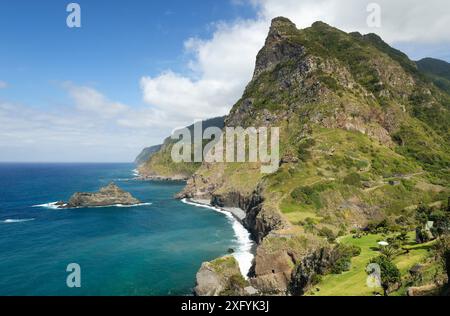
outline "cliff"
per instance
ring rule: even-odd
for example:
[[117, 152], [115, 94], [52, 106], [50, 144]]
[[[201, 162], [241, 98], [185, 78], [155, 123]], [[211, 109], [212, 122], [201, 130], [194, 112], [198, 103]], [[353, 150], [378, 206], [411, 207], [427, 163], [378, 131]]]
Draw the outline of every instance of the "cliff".
[[[171, 137], [167, 137], [162, 146], [155, 152], [143, 163], [138, 168], [140, 175], [144, 178], [167, 180], [186, 180], [194, 174], [201, 164], [199, 163], [174, 163], [171, 156], [172, 149], [177, 140], [173, 140]], [[202, 122], [202, 132], [209, 127], [213, 126], [220, 128], [224, 128], [224, 117], [218, 117], [212, 119], [206, 120]], [[191, 125], [187, 127], [193, 136], [194, 125]]]
[[136, 158], [134, 163], [138, 166], [140, 166], [149, 160], [153, 155], [161, 150], [162, 145], [157, 145], [149, 147], [143, 149], [139, 155]]
[[276, 126], [281, 128], [280, 144], [281, 152], [280, 170], [270, 175], [261, 174], [258, 163], [203, 163], [191, 176], [185, 189], [179, 196], [206, 199], [217, 205], [243, 208], [247, 213], [245, 224], [259, 244], [250, 281], [261, 293], [276, 294], [301, 294], [310, 285], [308, 271], [327, 270], [324, 266], [333, 264], [333, 257], [324, 253], [330, 246], [323, 232], [336, 236], [356, 228], [363, 228], [371, 221], [413, 216], [410, 206], [425, 201], [443, 201], [449, 193], [450, 168], [449, 94], [424, 75], [406, 55], [392, 48], [374, 34], [346, 33], [321, 22], [316, 22], [309, 28], [300, 30], [287, 18], [275, 18], [272, 23], [265, 45], [258, 54], [253, 78], [225, 121], [225, 126]]

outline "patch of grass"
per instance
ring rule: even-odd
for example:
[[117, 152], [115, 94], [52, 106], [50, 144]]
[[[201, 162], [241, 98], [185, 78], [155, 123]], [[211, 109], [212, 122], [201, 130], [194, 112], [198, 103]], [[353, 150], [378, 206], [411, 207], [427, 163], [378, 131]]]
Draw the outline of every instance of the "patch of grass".
[[214, 259], [216, 260], [210, 262], [210, 266], [217, 272], [219, 273], [223, 273], [225, 271], [235, 269], [238, 264], [236, 260], [233, 256], [227, 256], [222, 258]]
[[[367, 279], [367, 274], [365, 270], [371, 259], [379, 256], [377, 241], [387, 239], [382, 235], [371, 235], [373, 234], [356, 239], [351, 236], [347, 236], [339, 239], [339, 242], [346, 245], [353, 245], [361, 248], [361, 254], [351, 259], [351, 270], [338, 275], [327, 275], [322, 278], [321, 282], [314, 287], [307, 295], [332, 296], [372, 296], [374, 292], [382, 293], [382, 289], [374, 289], [367, 287], [366, 281]], [[409, 240], [412, 245], [408, 246], [409, 254], [404, 253], [396, 257], [394, 261], [401, 273], [403, 277], [408, 274], [410, 269], [416, 264], [421, 262], [429, 256], [428, 250], [432, 248], [433, 243], [418, 245], [414, 245], [414, 233], [409, 233]], [[319, 291], [315, 291], [318, 287]]]

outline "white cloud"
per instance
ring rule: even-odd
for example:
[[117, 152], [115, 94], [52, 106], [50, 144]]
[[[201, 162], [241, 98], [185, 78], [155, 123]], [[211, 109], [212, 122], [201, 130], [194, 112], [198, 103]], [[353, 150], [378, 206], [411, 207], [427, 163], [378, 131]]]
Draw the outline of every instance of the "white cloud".
[[[229, 23], [217, 23], [212, 38], [206, 39], [191, 38], [185, 41], [185, 49], [192, 57], [187, 66], [192, 70], [191, 74], [185, 75], [168, 70], [155, 77], [142, 77], [141, 84], [144, 100], [158, 111], [160, 117], [179, 122], [192, 123], [193, 119], [202, 119], [228, 113], [231, 107], [239, 98], [252, 75], [256, 54], [263, 45], [271, 19], [278, 16], [288, 17], [300, 28], [309, 27], [313, 22], [321, 20], [346, 31], [359, 31], [363, 33], [375, 32], [391, 43], [406, 42], [419, 43], [450, 42], [450, 2], [446, 0], [430, 0], [425, 2], [421, 0], [381, 0], [375, 1], [351, 0], [248, 0], [256, 9], [258, 13], [256, 19], [240, 20]], [[375, 2], [381, 6], [382, 28], [374, 28], [367, 27], [367, 4]], [[233, 0], [234, 5], [242, 5], [242, 0]]]
[[[320, 20], [347, 31], [359, 31], [363, 33], [375, 32], [391, 43], [402, 42], [433, 43], [444, 41], [450, 43], [450, 2], [446, 0], [395, 0], [305, 0], [299, 1], [295, 0], [250, 0], [258, 9], [261, 18], [268, 19], [281, 15], [288, 17], [301, 28], [309, 26], [315, 21]], [[369, 28], [366, 23], [368, 14], [367, 7], [369, 3], [379, 4], [381, 8], [381, 28]]]
[[8, 85], [5, 81], [1, 81], [0, 79], [0, 89], [4, 89], [8, 87]]
[[127, 110], [127, 106], [121, 103], [108, 100], [106, 97], [94, 89], [89, 87], [83, 86], [77, 86], [70, 83], [66, 83], [63, 85], [67, 90], [71, 98], [73, 99], [78, 110], [86, 112], [90, 112], [101, 116], [106, 118], [115, 116], [124, 112]]
[[140, 80], [145, 101], [156, 108], [162, 116], [178, 121], [173, 126], [183, 125], [192, 123], [194, 119], [203, 119], [227, 114], [232, 106], [241, 96], [244, 88], [251, 78], [257, 52], [263, 45], [269, 24], [265, 21], [239, 20], [232, 24], [220, 23], [214, 25], [215, 29], [213, 37], [207, 41], [196, 38], [190, 38], [185, 43], [186, 52], [193, 56], [188, 65], [192, 72], [189, 76], [167, 71], [155, 77], [144, 77]]
[[[67, 90], [69, 97], [73, 99], [73, 104], [42, 109], [10, 102], [0, 102], [0, 161], [7, 161], [123, 161], [132, 161], [142, 148], [154, 144], [158, 144], [169, 132], [170, 128], [162, 129], [137, 128], [144, 124], [145, 118], [150, 118], [151, 109], [136, 109], [118, 102], [112, 101], [94, 88], [65, 83], [63, 87]], [[131, 124], [135, 118], [142, 119], [136, 124]], [[123, 124], [122, 120], [129, 120], [129, 124]]]

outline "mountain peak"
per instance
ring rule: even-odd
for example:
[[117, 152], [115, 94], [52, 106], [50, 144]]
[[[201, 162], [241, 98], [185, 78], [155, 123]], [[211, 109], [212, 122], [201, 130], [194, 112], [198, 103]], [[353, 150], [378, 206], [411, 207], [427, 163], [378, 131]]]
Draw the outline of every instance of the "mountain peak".
[[311, 26], [313, 28], [333, 28], [330, 25], [322, 21], [318, 21], [314, 22]]
[[277, 28], [281, 26], [281, 27], [290, 26], [296, 27], [296, 25], [289, 19], [285, 17], [280, 16], [273, 19], [272, 20], [271, 24], [271, 28]]
[[287, 18], [283, 17], [277, 17], [272, 20], [270, 29], [267, 41], [269, 43], [273, 40], [277, 40], [290, 34], [293, 32], [297, 31], [297, 28], [295, 24]]

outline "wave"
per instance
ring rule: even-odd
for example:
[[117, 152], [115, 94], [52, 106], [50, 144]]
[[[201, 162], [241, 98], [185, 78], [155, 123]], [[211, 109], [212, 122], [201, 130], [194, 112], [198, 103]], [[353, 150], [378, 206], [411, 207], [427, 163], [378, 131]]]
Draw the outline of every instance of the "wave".
[[32, 221], [36, 220], [33, 218], [29, 219], [7, 219], [1, 222], [4, 223], [19, 223]]
[[[127, 205], [119, 204], [104, 206], [84, 207], [78, 207], [81, 208], [106, 208], [113, 207], [124, 208], [128, 208], [146, 206], [152, 205], [152, 203], [138, 203], [140, 204]], [[44, 208], [56, 210], [61, 210], [63, 209], [56, 205], [60, 202], [51, 202], [45, 204], [35, 205], [32, 207], [39, 208]], [[62, 208], [65, 209], [77, 209], [75, 208]]]
[[127, 182], [139, 180], [140, 174], [138, 170], [139, 169], [133, 169], [131, 172], [133, 176], [133, 178], [121, 178], [113, 179], [114, 182]]
[[58, 210], [60, 209], [59, 205], [56, 205], [60, 202], [51, 202], [49, 203], [48, 203], [37, 205], [32, 206], [32, 207], [37, 208], [45, 208], [49, 209]]
[[[120, 204], [112, 205], [114, 207], [127, 208], [134, 207], [149, 206], [153, 204], [151, 203], [139, 203], [141, 204], [128, 205], [124, 205]], [[108, 205], [107, 207], [109, 207]]]
[[135, 178], [117, 178], [112, 180], [114, 181], [112, 182], [127, 182], [134, 181], [137, 179]]
[[233, 229], [238, 243], [238, 249], [233, 254], [239, 265], [242, 274], [247, 280], [250, 269], [251, 269], [254, 257], [253, 250], [255, 245], [251, 238], [251, 236], [247, 229], [235, 218], [231, 212], [223, 210], [223, 209], [209, 205], [197, 203], [186, 199], [180, 201], [189, 205], [210, 209], [220, 213], [224, 215], [229, 219], [232, 224]]

